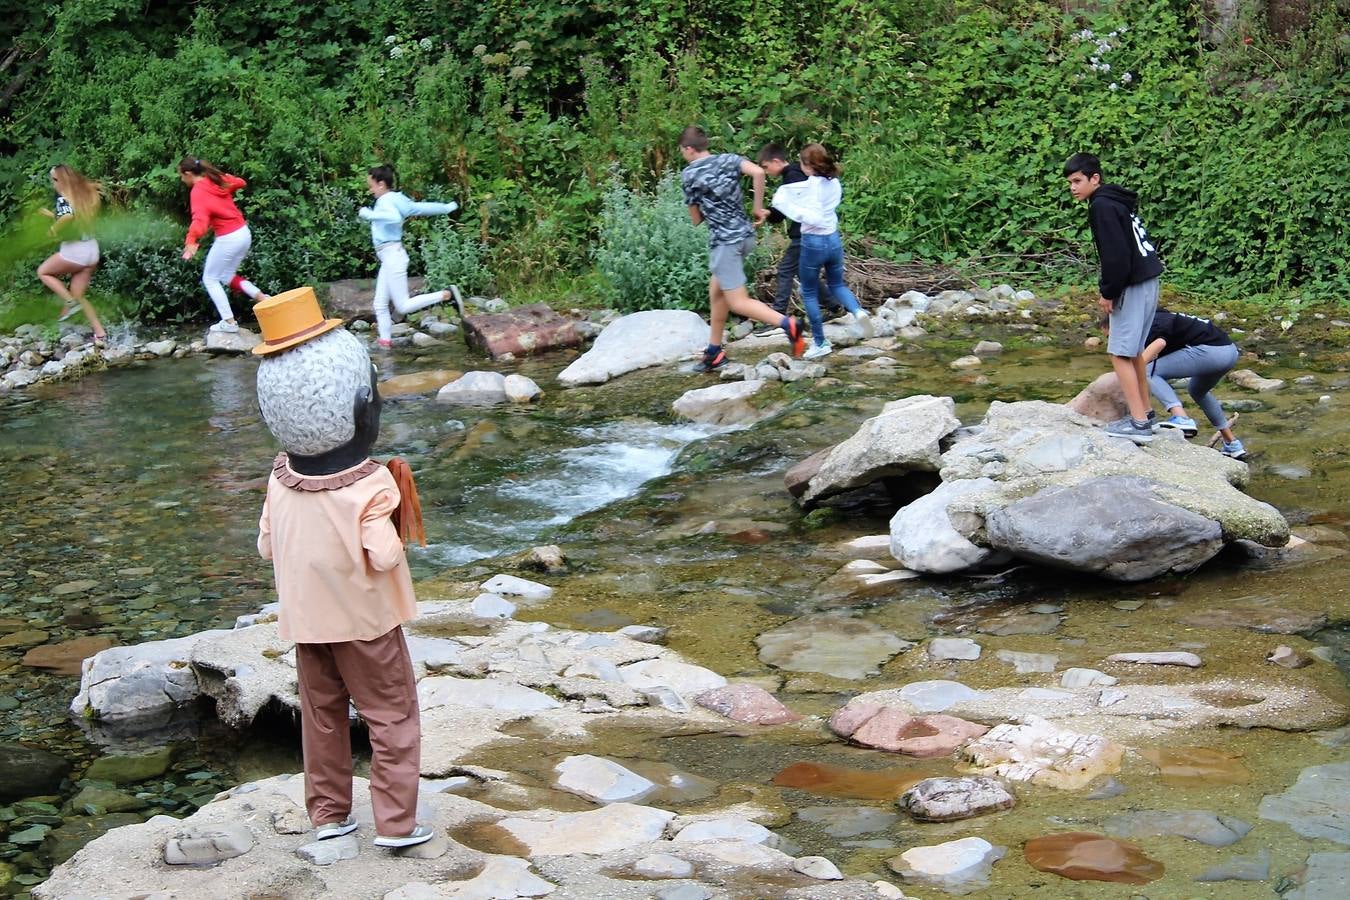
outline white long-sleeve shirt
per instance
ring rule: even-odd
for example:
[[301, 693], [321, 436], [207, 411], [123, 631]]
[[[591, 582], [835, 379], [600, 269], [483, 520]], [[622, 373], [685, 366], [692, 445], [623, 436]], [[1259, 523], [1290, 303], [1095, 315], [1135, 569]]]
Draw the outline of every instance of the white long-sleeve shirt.
[[389, 191], [375, 200], [373, 207], [364, 207], [359, 210], [360, 217], [371, 223], [372, 241], [376, 248], [385, 243], [401, 241], [403, 220], [408, 217], [449, 214], [459, 208], [457, 203], [414, 202], [399, 191]]
[[842, 187], [839, 179], [813, 175], [804, 181], [780, 186], [773, 195], [771, 205], [790, 219], [801, 223], [803, 234], [829, 235], [838, 230], [838, 218], [836, 212], [842, 198]]

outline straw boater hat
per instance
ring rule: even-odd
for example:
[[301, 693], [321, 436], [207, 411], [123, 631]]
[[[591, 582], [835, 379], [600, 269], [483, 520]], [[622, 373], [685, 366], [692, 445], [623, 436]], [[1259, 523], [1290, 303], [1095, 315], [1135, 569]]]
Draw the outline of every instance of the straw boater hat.
[[305, 286], [277, 294], [253, 306], [253, 311], [261, 329], [263, 341], [253, 348], [253, 353], [262, 356], [278, 353], [296, 346], [342, 325], [342, 318], [323, 318], [313, 287]]

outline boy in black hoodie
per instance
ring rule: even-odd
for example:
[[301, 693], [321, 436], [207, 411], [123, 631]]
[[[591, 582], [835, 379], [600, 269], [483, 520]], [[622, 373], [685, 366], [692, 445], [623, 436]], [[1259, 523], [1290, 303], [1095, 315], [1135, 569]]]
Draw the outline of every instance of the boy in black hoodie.
[[1099, 305], [1110, 317], [1108, 348], [1130, 415], [1107, 426], [1106, 434], [1144, 444], [1154, 439], [1149, 416], [1151, 404], [1143, 352], [1158, 303], [1162, 264], [1137, 214], [1137, 194], [1115, 184], [1103, 184], [1099, 160], [1092, 154], [1076, 153], [1063, 167], [1073, 197], [1089, 203], [1089, 222], [1100, 260]]

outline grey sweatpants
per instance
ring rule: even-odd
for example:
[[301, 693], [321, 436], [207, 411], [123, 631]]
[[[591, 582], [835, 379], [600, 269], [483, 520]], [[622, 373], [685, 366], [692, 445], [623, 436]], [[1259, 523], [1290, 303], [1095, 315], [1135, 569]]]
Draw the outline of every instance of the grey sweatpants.
[[1148, 366], [1151, 393], [1168, 409], [1181, 405], [1177, 394], [1168, 381], [1174, 379], [1189, 378], [1188, 393], [1202, 409], [1208, 419], [1217, 429], [1228, 428], [1228, 421], [1217, 398], [1213, 395], [1212, 390], [1237, 361], [1240, 352], [1235, 344], [1188, 346], [1162, 356]]

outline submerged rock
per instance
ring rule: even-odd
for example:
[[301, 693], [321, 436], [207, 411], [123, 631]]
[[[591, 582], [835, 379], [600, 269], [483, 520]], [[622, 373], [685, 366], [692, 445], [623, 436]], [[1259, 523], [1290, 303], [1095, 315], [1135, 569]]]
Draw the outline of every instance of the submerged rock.
[[936, 661], [958, 660], [971, 661], [979, 658], [982, 651], [981, 645], [972, 639], [966, 638], [935, 638], [928, 642], [926, 650], [930, 659]]
[[790, 710], [764, 689], [753, 685], [741, 684], [731, 684], [720, 688], [716, 688], [697, 695], [694, 700], [697, 704], [735, 721], [759, 725], [776, 725], [799, 721], [802, 717]]
[[897, 654], [915, 645], [870, 622], [852, 617], [846, 613], [823, 613], [793, 620], [778, 628], [759, 635], [755, 640], [760, 649], [759, 658], [766, 664], [790, 671], [819, 673], [846, 679], [859, 679], [879, 673], [879, 668]]
[[1054, 672], [1059, 658], [1056, 654], [1038, 653], [1000, 649], [994, 654], [998, 659], [1013, 666], [1017, 674], [1048, 673]]
[[911, 786], [937, 773], [917, 769], [903, 768], [864, 770], [824, 763], [799, 762], [785, 768], [776, 774], [773, 780], [773, 785], [798, 789], [817, 794], [866, 800], [893, 801]]
[[[1238, 857], [1233, 857], [1208, 868], [1193, 880], [1199, 882], [1246, 881], [1265, 881], [1269, 876], [1271, 860], [1269, 849], [1263, 848], [1254, 854]], [[1350, 890], [1350, 883], [1345, 887]]]
[[1136, 884], [1145, 884], [1156, 880], [1164, 874], [1164, 864], [1148, 858], [1137, 846], [1098, 834], [1071, 832], [1035, 838], [1024, 844], [1024, 858], [1034, 868], [1074, 880], [1086, 880]]
[[1241, 755], [1200, 747], [1146, 747], [1137, 749], [1141, 756], [1158, 767], [1164, 780], [1175, 783], [1198, 782], [1217, 784], [1246, 784], [1252, 779], [1252, 773], [1241, 760]]
[[1350, 844], [1350, 761], [1304, 768], [1294, 785], [1282, 794], [1266, 795], [1261, 802], [1258, 815], [1264, 819], [1285, 822], [1296, 832], [1307, 837], [1323, 838], [1343, 844]]
[[1283, 900], [1325, 900], [1325, 898], [1344, 897], [1350, 894], [1350, 853], [1319, 852], [1310, 854], [1306, 861], [1301, 883], [1299, 887], [1283, 895]]
[[631, 771], [614, 761], [587, 754], [568, 757], [554, 767], [555, 787], [601, 804], [639, 801], [658, 790], [655, 783]]
[[48, 751], [9, 742], [0, 742], [0, 802], [6, 802], [23, 797], [53, 794], [59, 790], [61, 783], [72, 767], [66, 759]]
[[822, 830], [828, 835], [839, 838], [853, 837], [886, 830], [899, 819], [899, 815], [891, 811], [868, 806], [859, 807], [819, 806], [796, 809], [796, 816], [800, 821], [823, 825]]
[[1106, 662], [1116, 662], [1151, 665], [1166, 665], [1198, 668], [1203, 664], [1202, 660], [1197, 654], [1181, 651], [1163, 651], [1155, 652], [1119, 653], [1108, 656]]
[[1012, 808], [1015, 804], [1015, 798], [999, 780], [986, 777], [942, 777], [926, 779], [908, 790], [901, 796], [898, 805], [920, 821], [947, 822]]
[[969, 837], [932, 846], [913, 848], [886, 862], [889, 867], [908, 881], [931, 886], [948, 893], [961, 895], [974, 892], [988, 886], [992, 865], [1005, 855], [1007, 848], [995, 846], [981, 838]]
[[1109, 817], [1104, 824], [1107, 833], [1117, 837], [1136, 838], [1160, 835], [1175, 835], [1212, 846], [1221, 847], [1236, 843], [1252, 829], [1250, 824], [1234, 818], [1203, 810], [1164, 811], [1160, 810], [1134, 810]]
[[1055, 726], [1041, 717], [1028, 715], [1022, 724], [1003, 724], [995, 727], [982, 737], [964, 746], [958, 754], [977, 771], [1019, 781], [1065, 789], [1080, 789], [1099, 775], [1118, 773], [1124, 751], [1122, 747], [1098, 735], [1082, 734]]

